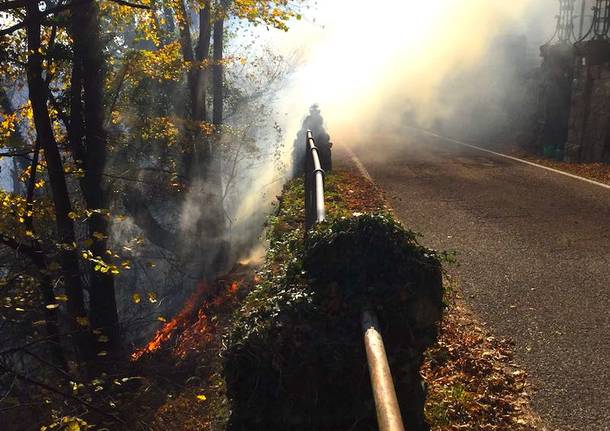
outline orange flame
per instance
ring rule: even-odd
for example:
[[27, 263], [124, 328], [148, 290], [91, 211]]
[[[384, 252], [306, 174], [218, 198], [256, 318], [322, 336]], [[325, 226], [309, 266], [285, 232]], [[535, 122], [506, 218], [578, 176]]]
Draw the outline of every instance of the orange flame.
[[235, 280], [230, 286], [228, 290], [229, 294], [233, 295], [236, 294], [239, 289], [239, 285]]
[[235, 295], [239, 289], [239, 282], [233, 281], [227, 289], [210, 302], [204, 304], [198, 312], [196, 321], [179, 335], [173, 353], [174, 356], [183, 360], [190, 354], [199, 352], [211, 343], [217, 331], [217, 327], [214, 321], [208, 318], [208, 314], [218, 314], [218, 308], [223, 306], [235, 299]]
[[202, 298], [207, 290], [205, 285], [201, 283], [196, 291], [189, 299], [183, 308], [173, 319], [158, 330], [152, 340], [143, 347], [133, 352], [131, 356], [131, 361], [137, 361], [145, 355], [159, 350], [169, 340], [176, 336], [176, 341], [171, 354], [177, 358], [184, 359], [190, 354], [199, 352], [212, 341], [216, 332], [216, 324], [207, 316], [218, 314], [218, 309], [236, 300], [240, 286], [237, 281], [233, 281], [228, 288], [218, 295], [211, 302], [203, 302]]
[[160, 329], [156, 333], [152, 340], [143, 347], [133, 352], [131, 356], [131, 361], [136, 361], [146, 354], [154, 352], [160, 349], [165, 342], [172, 338], [176, 330], [188, 324], [190, 318], [194, 313], [199, 304], [200, 299], [207, 289], [205, 283], [200, 283], [196, 291], [191, 295], [182, 309], [171, 321], [167, 323]]
[[190, 353], [196, 353], [203, 347], [213, 340], [214, 327], [210, 322], [206, 314], [202, 308], [198, 313], [197, 321], [186, 330], [179, 335], [173, 352], [173, 356], [184, 360]]

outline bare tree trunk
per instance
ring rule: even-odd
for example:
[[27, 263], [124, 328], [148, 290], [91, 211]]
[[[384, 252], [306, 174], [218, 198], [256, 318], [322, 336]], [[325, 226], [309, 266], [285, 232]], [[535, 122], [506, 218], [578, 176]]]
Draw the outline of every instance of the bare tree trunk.
[[197, 93], [196, 78], [197, 75], [194, 63], [195, 59], [195, 55], [193, 49], [193, 43], [191, 37], [191, 29], [188, 12], [185, 5], [184, 0], [178, 0], [178, 12], [180, 16], [178, 20], [178, 24], [180, 36], [180, 41], [183, 58], [190, 66], [187, 72], [187, 83], [191, 104], [191, 116], [195, 117], [195, 112], [192, 107], [195, 103]]
[[211, 34], [211, 9], [210, 0], [205, 0], [203, 8], [199, 12], [200, 25], [198, 43], [196, 53], [197, 66], [195, 84], [195, 91], [193, 95], [192, 105], [193, 117], [195, 121], [207, 121], [205, 76], [206, 77], [205, 63], [209, 58]]
[[[200, 132], [196, 126], [197, 122], [205, 120], [200, 116], [205, 115], [205, 100], [199, 102], [200, 86], [199, 74], [195, 62], [195, 53], [193, 49], [193, 42], [191, 38], [191, 25], [188, 12], [184, 0], [178, 0], [176, 14], [179, 16], [177, 20], [180, 36], [180, 42], [183, 59], [189, 66], [187, 73], [187, 89], [189, 95], [187, 109], [187, 115], [192, 121], [191, 127], [187, 127], [187, 131], [182, 135], [185, 141], [184, 150], [182, 161], [185, 177], [191, 180], [195, 174], [194, 170], [197, 164], [197, 160], [200, 152], [197, 144], [199, 140]], [[203, 45], [198, 46], [198, 51], [202, 51]]]
[[[50, 350], [57, 366], [64, 370], [68, 369], [67, 362], [62, 348], [58, 325], [58, 310], [49, 306], [56, 303], [52, 280], [49, 274], [49, 270], [46, 257], [38, 240], [34, 240], [30, 258], [37, 268], [40, 281], [44, 310], [46, 318], [45, 323], [46, 330], [51, 342]], [[24, 224], [26, 228], [33, 233], [35, 233], [35, 228], [32, 215], [34, 209], [33, 205], [39, 160], [40, 148], [40, 141], [36, 140], [34, 151], [30, 168], [30, 177], [28, 183], [26, 194], [26, 214]]]
[[[192, 94], [191, 103], [192, 118], [195, 123], [204, 123], [209, 121], [206, 103], [207, 94], [206, 90], [208, 72], [206, 63], [209, 59], [212, 32], [211, 13], [211, 4], [209, 0], [205, 0], [204, 7], [199, 12], [200, 24], [198, 41], [196, 53], [195, 76], [195, 88]], [[211, 152], [210, 137], [200, 129], [193, 134], [195, 157], [191, 158], [189, 170], [189, 175], [192, 179], [198, 176], [197, 170], [204, 170], [211, 157]]]
[[[38, 240], [33, 240], [32, 249], [28, 256], [37, 269], [37, 275], [39, 279], [42, 296], [42, 305], [45, 315], [45, 327], [50, 340], [50, 352], [56, 365], [67, 371], [67, 362], [62, 348], [58, 325], [58, 309], [46, 307], [56, 302], [46, 257]], [[24, 224], [25, 228], [33, 233], [36, 231], [33, 222], [33, 205], [40, 153], [40, 142], [37, 138], [34, 147], [32, 157], [29, 167], [30, 176], [26, 188], [20, 187], [19, 170], [25, 166], [17, 162], [17, 158], [13, 157], [12, 179], [13, 183], [13, 193], [18, 194], [24, 193], [26, 198], [26, 208]], [[13, 111], [10, 100], [4, 89], [0, 87], [0, 98], [2, 107], [7, 113]], [[13, 133], [12, 138], [16, 139], [21, 148], [25, 148], [26, 144], [21, 137], [18, 130]], [[15, 252], [20, 253], [20, 244], [16, 244]]]
[[213, 84], [213, 111], [212, 120], [214, 127], [214, 133], [209, 158], [207, 162], [205, 171], [206, 181], [210, 188], [210, 195], [212, 199], [209, 234], [214, 239], [215, 253], [212, 270], [216, 271], [223, 270], [226, 264], [228, 252], [227, 229], [224, 210], [224, 199], [222, 185], [222, 158], [221, 147], [224, 106], [224, 26], [226, 1], [219, 1], [217, 15], [214, 25], [213, 40], [213, 68], [212, 72]]
[[40, 53], [41, 41], [41, 16], [36, 2], [26, 2], [27, 37], [28, 49], [27, 75], [29, 98], [31, 102], [38, 141], [44, 152], [53, 199], [59, 246], [59, 259], [65, 287], [68, 298], [67, 306], [71, 325], [75, 332], [75, 343], [80, 354], [85, 357], [91, 353], [88, 342], [88, 335], [79, 326], [76, 319], [86, 315], [83, 296], [83, 291], [79, 269], [79, 260], [76, 249], [76, 241], [73, 222], [69, 215], [72, 210], [60, 153], [53, 132], [47, 104], [47, 88], [42, 76], [42, 57]]
[[[84, 115], [77, 111], [71, 122], [84, 120], [84, 134], [86, 145], [84, 156], [84, 177], [82, 183], [82, 190], [87, 208], [92, 212], [88, 219], [89, 237], [92, 241], [91, 251], [96, 256], [105, 257], [108, 248], [107, 239], [109, 235], [107, 193], [103, 185], [104, 180], [103, 175], [107, 157], [107, 139], [104, 127], [104, 70], [102, 46], [99, 31], [99, 10], [96, 2], [88, 2], [74, 7], [72, 11], [72, 29], [74, 40], [74, 65], [76, 72], [81, 66], [82, 78], [82, 96], [84, 103]], [[101, 330], [110, 340], [107, 346], [116, 351], [120, 346], [118, 318], [114, 287], [114, 276], [108, 272], [104, 273], [95, 270], [92, 263], [89, 268], [90, 280], [90, 317], [92, 326]], [[75, 99], [80, 97], [80, 85], [73, 90], [73, 110], [79, 107]]]
[[224, 16], [219, 16], [214, 24], [214, 49], [213, 84], [213, 93], [214, 97], [213, 108], [213, 122], [215, 126], [219, 126], [223, 124], [224, 88], [224, 68], [223, 64], [224, 36]]

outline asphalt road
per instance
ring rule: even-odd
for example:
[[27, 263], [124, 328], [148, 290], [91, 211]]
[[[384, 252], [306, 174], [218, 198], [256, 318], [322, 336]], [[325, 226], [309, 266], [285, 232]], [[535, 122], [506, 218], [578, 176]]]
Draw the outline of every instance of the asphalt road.
[[457, 251], [461, 266], [452, 270], [459, 278], [465, 299], [495, 335], [514, 339], [517, 359], [527, 370], [535, 387], [532, 405], [551, 429], [596, 431], [610, 429], [610, 190], [555, 173], [509, 160], [414, 131], [408, 131], [397, 135], [376, 136], [354, 150], [377, 184], [383, 189], [400, 218], [410, 227], [424, 234], [423, 244], [434, 248]]

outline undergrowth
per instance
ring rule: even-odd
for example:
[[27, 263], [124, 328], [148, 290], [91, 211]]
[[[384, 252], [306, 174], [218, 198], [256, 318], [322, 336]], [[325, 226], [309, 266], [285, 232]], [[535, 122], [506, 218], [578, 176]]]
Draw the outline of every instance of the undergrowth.
[[[389, 352], [390, 361], [405, 365], [405, 395], [410, 401], [405, 403], [407, 409], [418, 405], [421, 391], [413, 370], [419, 370], [418, 354], [435, 341], [442, 302], [440, 260], [447, 256], [425, 248], [418, 243], [418, 236], [397, 222], [372, 184], [355, 182], [351, 174], [338, 172], [327, 177], [325, 194], [328, 219], [306, 234], [303, 228], [304, 214], [304, 191], [302, 179], [293, 180], [284, 187], [277, 212], [269, 221], [269, 249], [255, 289], [248, 295], [235, 318], [225, 342], [225, 376], [233, 408], [232, 429], [239, 430], [263, 426], [267, 429], [344, 429], [365, 430], [374, 428], [374, 411], [361, 339], [359, 316], [365, 306], [383, 313], [382, 324], [396, 332], [394, 350]], [[408, 347], [403, 344], [407, 324], [413, 337]], [[411, 412], [409, 418], [416, 421], [417, 413]], [[344, 386], [352, 389], [345, 395]]]

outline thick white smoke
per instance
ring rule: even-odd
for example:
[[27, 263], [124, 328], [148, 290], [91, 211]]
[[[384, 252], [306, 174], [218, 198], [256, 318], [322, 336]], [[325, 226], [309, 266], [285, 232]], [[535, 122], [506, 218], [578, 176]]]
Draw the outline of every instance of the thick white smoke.
[[[375, 0], [311, 0], [304, 3], [302, 20], [291, 23], [289, 32], [263, 28], [254, 31], [257, 44], [287, 58], [297, 59], [293, 71], [275, 94], [274, 109], [279, 115], [276, 120], [284, 132], [286, 161], [292, 148], [292, 142], [310, 105], [319, 103], [333, 141], [340, 145], [354, 144], [359, 136], [400, 125], [406, 111], [412, 111], [423, 125], [459, 109], [447, 101], [460, 102], [459, 89], [455, 89], [456, 97], [447, 97], [446, 79], [461, 69], [465, 70], [483, 63], [490, 47], [498, 36], [514, 33], [528, 35], [533, 50], [551, 35], [558, 4], [557, 0]], [[261, 199], [261, 190], [265, 190], [267, 197], [275, 195], [283, 182], [277, 180], [277, 172], [267, 166], [263, 170], [252, 175], [235, 214], [235, 228], [238, 232], [267, 199]]]
[[544, 35], [552, 34], [557, 0], [441, 0], [431, 1], [409, 0], [326, 0], [287, 33], [272, 32], [266, 37], [278, 50], [287, 53], [297, 50], [303, 52], [302, 63], [279, 98], [278, 105], [282, 112], [288, 113], [287, 130], [296, 132], [301, 115], [311, 103], [319, 103], [336, 141], [349, 139], [354, 133], [392, 121], [397, 121], [405, 110], [407, 101], [414, 106], [421, 120], [429, 120], [442, 115], [448, 108], [440, 97], [441, 87], [448, 75], [461, 68], [468, 68], [485, 61], [485, 54], [497, 36], [508, 33], [532, 34], [532, 45], [543, 42]]

